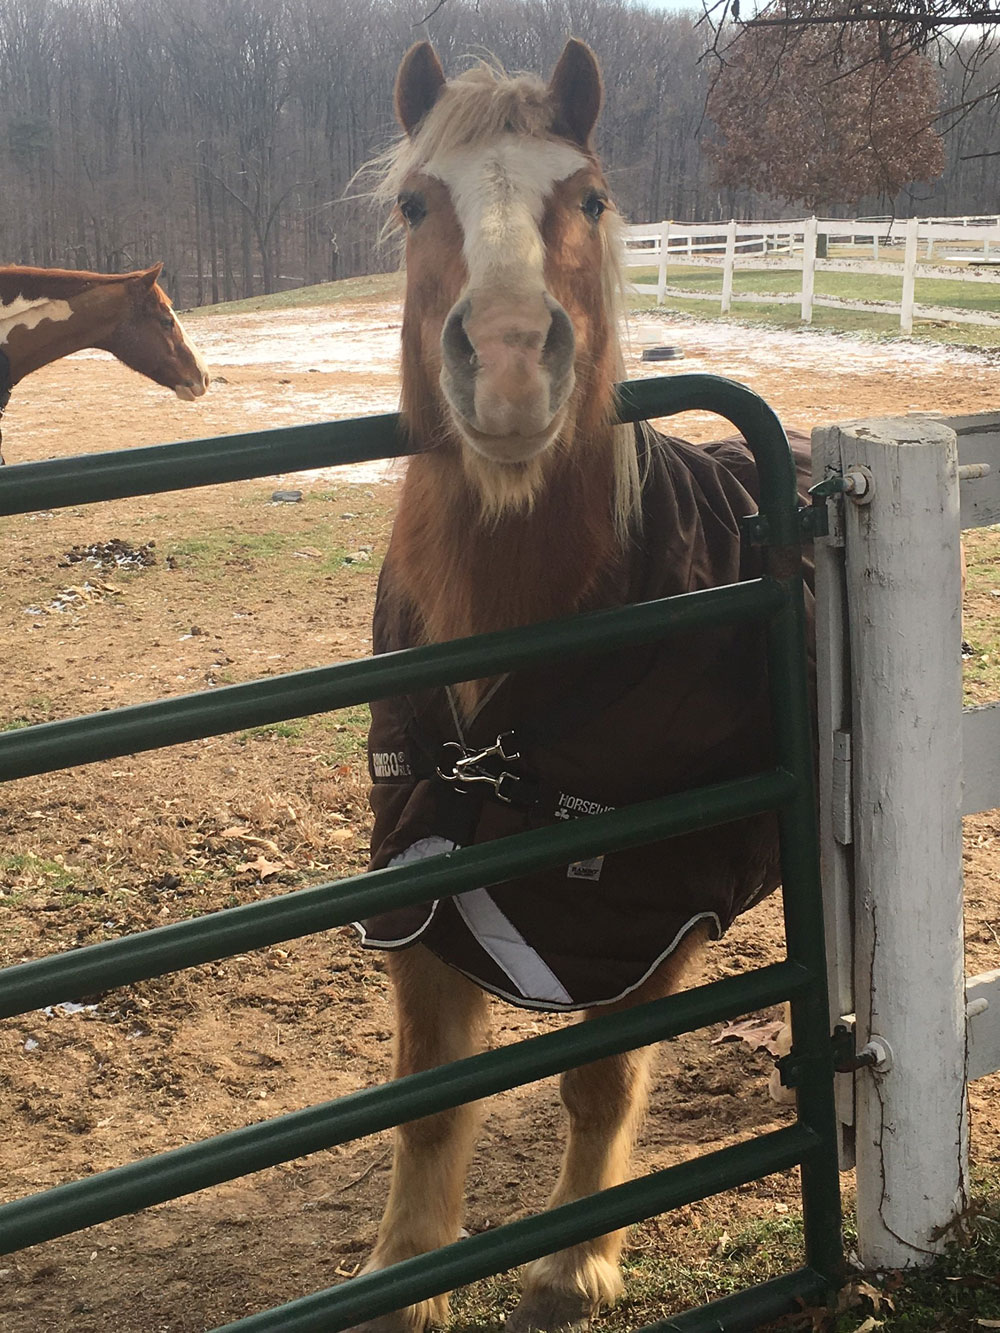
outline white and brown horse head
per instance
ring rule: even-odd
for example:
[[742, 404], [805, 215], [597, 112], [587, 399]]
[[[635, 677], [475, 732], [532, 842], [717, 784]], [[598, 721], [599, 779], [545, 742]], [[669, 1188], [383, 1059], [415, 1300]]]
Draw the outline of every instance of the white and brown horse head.
[[396, 112], [407, 136], [394, 152], [381, 193], [395, 201], [397, 221], [406, 231], [407, 298], [403, 336], [403, 406], [417, 435], [445, 437], [461, 449], [467, 475], [482, 490], [488, 511], [530, 505], [547, 474], [546, 457], [599, 428], [609, 429], [612, 385], [620, 369], [615, 294], [620, 283], [617, 220], [591, 139], [602, 101], [601, 79], [594, 55], [582, 42], [569, 41], [548, 84], [533, 76], [507, 77], [483, 64], [448, 82], [431, 45], [417, 43], [402, 61], [395, 88]]
[[205, 394], [209, 380], [206, 364], [173, 312], [169, 298], [158, 284], [162, 263], [147, 269], [120, 274], [13, 266], [0, 267], [0, 347], [9, 361], [11, 386], [47, 363], [89, 346], [106, 350], [126, 365], [185, 400], [193, 400]]
[[172, 390], [181, 400], [192, 401], [207, 392], [209, 377], [205, 363], [174, 312], [169, 298], [159, 285], [162, 263], [156, 263], [151, 268], [120, 276], [124, 299], [120, 318], [108, 335], [93, 345], [109, 352], [127, 366], [157, 383]]

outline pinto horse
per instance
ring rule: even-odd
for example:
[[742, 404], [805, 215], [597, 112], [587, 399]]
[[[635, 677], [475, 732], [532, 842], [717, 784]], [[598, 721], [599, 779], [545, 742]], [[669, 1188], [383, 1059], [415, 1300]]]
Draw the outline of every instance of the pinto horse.
[[91, 346], [108, 351], [127, 366], [191, 402], [205, 393], [209, 382], [207, 367], [172, 310], [170, 300], [158, 284], [162, 263], [148, 269], [119, 275], [17, 266], [0, 267], [0, 416], [15, 385], [28, 375], [54, 360]]
[[[589, 48], [569, 41], [548, 83], [479, 66], [448, 82], [430, 44], [414, 45], [398, 70], [394, 104], [406, 137], [382, 161], [381, 191], [405, 236], [407, 280], [402, 339], [402, 407], [412, 452], [377, 596], [373, 640], [379, 653], [732, 582], [760, 573], [758, 555], [740, 541], [740, 517], [756, 512], [754, 460], [740, 442], [698, 448], [639, 426], [615, 425], [614, 385], [624, 371], [619, 341], [620, 225], [591, 140], [603, 97], [600, 74]], [[375, 823], [371, 866], [378, 868], [761, 769], [769, 750], [765, 668], [758, 629], [730, 626], [652, 647], [373, 703], [369, 750]], [[778, 883], [776, 823], [761, 817], [570, 865], [358, 923], [366, 946], [386, 949], [397, 1015], [395, 1074], [402, 1076], [477, 1053], [487, 1042], [489, 992], [526, 1007], [585, 1012], [641, 1003], [673, 991], [704, 943]], [[456, 1241], [478, 1112], [468, 1105], [398, 1127], [388, 1203], [367, 1272]], [[643, 1108], [650, 1052], [633, 1050], [565, 1073], [561, 1081], [569, 1137], [551, 1205], [560, 1205], [623, 1181]], [[538, 1260], [525, 1269], [521, 1302], [506, 1322], [511, 1333], [580, 1328], [622, 1292], [619, 1232]], [[415, 1333], [448, 1315], [444, 1295], [361, 1325], [367, 1333]]]

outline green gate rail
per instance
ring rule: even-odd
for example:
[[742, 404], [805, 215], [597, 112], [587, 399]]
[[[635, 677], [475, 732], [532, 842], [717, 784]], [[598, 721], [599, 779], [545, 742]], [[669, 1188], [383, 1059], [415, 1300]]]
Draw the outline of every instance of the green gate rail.
[[[756, 620], [765, 623], [776, 760], [773, 770], [402, 866], [342, 880], [9, 968], [0, 972], [0, 1018], [345, 924], [379, 910], [454, 894], [542, 868], [775, 809], [779, 820], [787, 958], [760, 969], [235, 1131], [0, 1205], [0, 1253], [6, 1253], [578, 1065], [787, 1000], [792, 1005], [798, 1114], [792, 1125], [235, 1322], [217, 1333], [297, 1333], [339, 1329], [795, 1164], [801, 1167], [806, 1262], [792, 1273], [653, 1326], [646, 1333], [738, 1333], [807, 1303], [823, 1302], [840, 1281], [842, 1258], [836, 1128], [820, 890], [800, 550], [803, 531], [794, 468], [781, 424], [764, 402], [742, 385], [714, 376], [683, 375], [619, 385], [620, 419], [625, 422], [700, 408], [726, 417], [743, 433], [758, 462], [761, 508], [746, 531], [764, 550], [764, 578], [668, 599], [137, 705], [0, 734], [0, 780], [9, 780], [539, 663], [606, 652], [725, 622]], [[7, 467], [0, 472], [0, 516], [406, 454], [399, 416], [385, 415]]]

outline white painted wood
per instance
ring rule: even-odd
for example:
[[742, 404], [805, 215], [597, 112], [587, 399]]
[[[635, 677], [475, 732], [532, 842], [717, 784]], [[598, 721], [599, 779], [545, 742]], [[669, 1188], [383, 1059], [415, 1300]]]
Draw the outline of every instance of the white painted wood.
[[958, 441], [958, 456], [960, 465], [987, 463], [991, 470], [987, 476], [960, 484], [961, 526], [963, 530], [1000, 524], [1000, 413], [993, 412], [954, 416], [932, 413], [911, 413], [914, 419], [930, 419], [939, 421], [955, 431]]
[[1000, 315], [987, 311], [971, 311], [942, 306], [930, 306], [922, 304], [914, 304], [912, 313], [921, 318], [942, 320], [953, 323], [981, 324], [994, 326], [1000, 322]]
[[968, 1020], [968, 1065], [967, 1076], [970, 1081], [1000, 1070], [1000, 971], [993, 971], [970, 978], [966, 985], [966, 996]]
[[915, 274], [917, 254], [917, 234], [918, 220], [914, 218], [907, 219], [900, 318], [900, 330], [905, 333], [911, 333], [913, 325], [915, 280]]
[[838, 844], [847, 847], [853, 843], [852, 734], [848, 729], [833, 731], [832, 742], [831, 806], [831, 826], [833, 835]]
[[[972, 231], [956, 219], [927, 217], [919, 219], [921, 234], [934, 238], [935, 244], [940, 240], [982, 243], [1000, 241], [1000, 215], [993, 215], [989, 225], [978, 226]], [[887, 217], [880, 226], [838, 219], [817, 219], [817, 232], [847, 243], [859, 235], [871, 235], [892, 245], [898, 244], [905, 233], [899, 223]], [[764, 220], [737, 223], [737, 237], [759, 237], [766, 233], [774, 238], [801, 235], [805, 220], [801, 219]], [[672, 218], [672, 234], [677, 237], [724, 237], [727, 223], [720, 221], [682, 222]], [[655, 234], [659, 226], [658, 222], [629, 224], [625, 231], [630, 235]]]
[[730, 312], [733, 295], [733, 280], [736, 234], [737, 223], [732, 219], [728, 224], [726, 230], [726, 241], [723, 276], [721, 307], [721, 312], [726, 313]]
[[[1000, 703], [987, 706], [963, 709], [961, 720], [963, 777], [962, 814], [973, 814], [1000, 808]], [[997, 1004], [994, 1019], [1000, 1035], [1000, 1004]]]
[[[828, 537], [817, 540], [814, 548], [816, 585], [818, 781], [821, 871], [832, 1031], [844, 1014], [853, 1012], [853, 852], [845, 842], [844, 802], [850, 803], [850, 780], [837, 756], [842, 757], [851, 722], [843, 536], [840, 505], [834, 501], [827, 505], [831, 531]], [[836, 1076], [835, 1094], [840, 1131], [839, 1150], [841, 1169], [854, 1166], [854, 1078], [850, 1075]], [[843, 471], [838, 428], [816, 428], [812, 433], [813, 483], [823, 480], [830, 470]]]
[[803, 244], [801, 302], [801, 320], [805, 323], [811, 323], [812, 319], [814, 291], [817, 242], [817, 218], [811, 217], [804, 223]]
[[944, 1246], [948, 1228], [964, 1206], [967, 1160], [961, 875], [960, 592], [956, 435], [939, 423], [878, 420], [838, 427], [844, 465], [864, 464], [875, 479], [870, 504], [843, 503], [850, 624], [854, 801], [855, 991], [859, 1048], [876, 1036], [892, 1053], [888, 1069], [861, 1071], [856, 1084], [859, 1255], [866, 1268], [928, 1263]]
[[657, 290], [657, 305], [664, 305], [667, 280], [667, 264], [669, 249], [671, 223], [666, 219], [661, 225], [661, 230], [659, 238], [659, 260]]

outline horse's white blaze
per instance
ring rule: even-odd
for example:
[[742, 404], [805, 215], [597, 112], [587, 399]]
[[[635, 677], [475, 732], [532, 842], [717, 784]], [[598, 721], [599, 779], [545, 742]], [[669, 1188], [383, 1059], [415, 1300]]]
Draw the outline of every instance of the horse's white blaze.
[[68, 302], [47, 297], [29, 298], [18, 296], [8, 303], [0, 302], [0, 347], [7, 342], [12, 332], [18, 328], [33, 329], [44, 320], [61, 321], [69, 319], [73, 310]]
[[458, 149], [429, 160], [423, 171], [446, 184], [463, 231], [464, 255], [469, 274], [469, 286], [473, 289], [510, 270], [541, 279], [544, 262], [544, 248], [540, 230], [545, 204], [555, 186], [588, 164], [584, 155], [570, 145], [542, 139], [519, 139], [512, 136], [498, 141], [486, 152], [480, 146]]
[[171, 310], [171, 314], [183, 340], [184, 344], [194, 359], [200, 376], [200, 381], [196, 384], [184, 383], [174, 386], [174, 392], [181, 400], [190, 401], [201, 396], [207, 391], [209, 375], [207, 365], [197, 347], [189, 337], [182, 323], [175, 312]]

